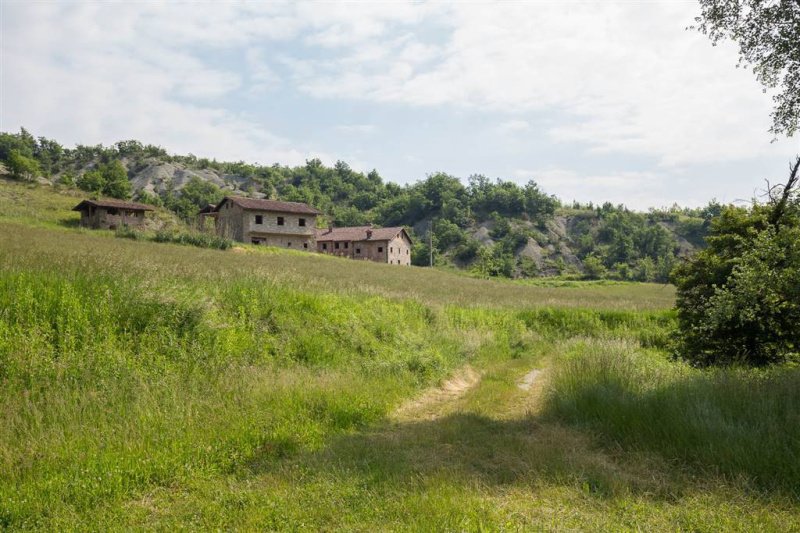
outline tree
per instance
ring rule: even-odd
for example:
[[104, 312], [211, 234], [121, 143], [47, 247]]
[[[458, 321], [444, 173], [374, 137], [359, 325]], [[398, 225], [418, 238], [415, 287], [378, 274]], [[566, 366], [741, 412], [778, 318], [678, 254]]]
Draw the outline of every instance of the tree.
[[33, 179], [40, 171], [39, 166], [36, 160], [21, 154], [17, 149], [12, 149], [9, 154], [6, 164], [9, 170], [14, 177], [18, 179]]
[[740, 65], [752, 66], [757, 78], [765, 88], [779, 89], [773, 97], [775, 105], [772, 115], [773, 123], [771, 130], [774, 134], [785, 134], [791, 137], [800, 127], [800, 0], [700, 0], [701, 14], [696, 18], [698, 30], [709, 37], [714, 44], [727, 38], [739, 43]]
[[103, 194], [114, 198], [125, 199], [131, 198], [132, 189], [125, 167], [118, 161], [114, 161], [104, 166], [100, 169], [104, 179], [102, 191]]
[[800, 157], [793, 165], [786, 185], [770, 191], [768, 204], [755, 204], [750, 208], [727, 207], [712, 223], [707, 248], [674, 270], [673, 281], [677, 287], [678, 330], [677, 341], [679, 356], [698, 366], [741, 363], [759, 366], [800, 359], [800, 237], [800, 202], [796, 186], [800, 177]]

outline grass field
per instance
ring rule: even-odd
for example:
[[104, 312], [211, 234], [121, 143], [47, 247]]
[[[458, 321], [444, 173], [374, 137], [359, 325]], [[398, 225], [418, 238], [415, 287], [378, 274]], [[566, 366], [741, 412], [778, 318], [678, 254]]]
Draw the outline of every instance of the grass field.
[[667, 351], [674, 293], [670, 287], [641, 284], [521, 283], [471, 279], [429, 269], [394, 267], [248, 247], [222, 251], [113, 238], [112, 233], [75, 230], [68, 210], [75, 202], [45, 189], [0, 182], [0, 528], [56, 530], [97, 529], [486, 530], [569, 529], [594, 530], [788, 530], [800, 528], [799, 378], [796, 370], [704, 372], [670, 361]]

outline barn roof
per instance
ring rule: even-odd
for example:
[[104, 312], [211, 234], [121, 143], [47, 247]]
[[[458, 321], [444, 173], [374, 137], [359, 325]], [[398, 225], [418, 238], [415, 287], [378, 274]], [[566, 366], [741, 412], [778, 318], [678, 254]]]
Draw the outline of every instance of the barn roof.
[[134, 211], [153, 211], [154, 207], [149, 205], [138, 203], [114, 199], [86, 199], [81, 202], [71, 210], [76, 211], [81, 211], [89, 206], [105, 208], [111, 208], [124, 209]]
[[[392, 239], [402, 232], [411, 241], [410, 237], [403, 227], [397, 227], [375, 228], [371, 226], [359, 226], [355, 227], [349, 227], [322, 229], [317, 229], [316, 238], [317, 242], [336, 241], [387, 241]], [[371, 229], [371, 235], [367, 235]]]
[[246, 210], [259, 210], [286, 213], [294, 213], [301, 214], [318, 215], [320, 212], [304, 203], [294, 202], [289, 202], [273, 200], [257, 199], [233, 196], [227, 196], [215, 207], [218, 212], [222, 205], [227, 201], [239, 206]]

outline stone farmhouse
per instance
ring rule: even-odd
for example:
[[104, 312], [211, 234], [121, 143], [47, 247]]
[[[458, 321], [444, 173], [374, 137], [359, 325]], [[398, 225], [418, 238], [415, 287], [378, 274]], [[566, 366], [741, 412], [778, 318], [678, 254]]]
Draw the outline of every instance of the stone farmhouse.
[[411, 265], [410, 253], [412, 241], [404, 228], [400, 227], [376, 228], [367, 225], [359, 227], [349, 227], [320, 229], [316, 230], [316, 246], [318, 252], [354, 259], [359, 259], [398, 265]]
[[215, 208], [215, 223], [217, 234], [240, 242], [306, 250], [314, 250], [316, 221], [319, 211], [303, 203], [256, 199], [230, 196], [223, 199]]
[[153, 207], [143, 204], [112, 199], [102, 200], [84, 200], [71, 210], [81, 212], [80, 226], [98, 229], [116, 229], [123, 226], [134, 228], [142, 228], [145, 223], [145, 212], [154, 210]]

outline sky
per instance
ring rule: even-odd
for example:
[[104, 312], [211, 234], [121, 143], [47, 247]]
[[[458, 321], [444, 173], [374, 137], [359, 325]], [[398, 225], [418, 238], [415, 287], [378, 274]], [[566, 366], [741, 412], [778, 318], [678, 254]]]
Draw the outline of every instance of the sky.
[[714, 46], [700, 33], [687, 29], [700, 11], [695, 1], [375, 2], [350, 3], [314, 2], [187, 3], [169, 2], [48, 2], [0, 0], [0, 131], [15, 132], [21, 127], [69, 146], [135, 139], [181, 154], [262, 164], [300, 165], [314, 156], [329, 164], [342, 159], [358, 170], [376, 169], [388, 182], [413, 183], [439, 170], [465, 179], [474, 173], [524, 183], [534, 179], [542, 188], [566, 201], [622, 203], [637, 210], [678, 204], [697, 207], [715, 199], [725, 202], [746, 201], [763, 190], [766, 178], [773, 184], [785, 178], [791, 157], [800, 150], [800, 139], [773, 138], [769, 131], [772, 102], [747, 68], [737, 68], [738, 50], [732, 42]]

